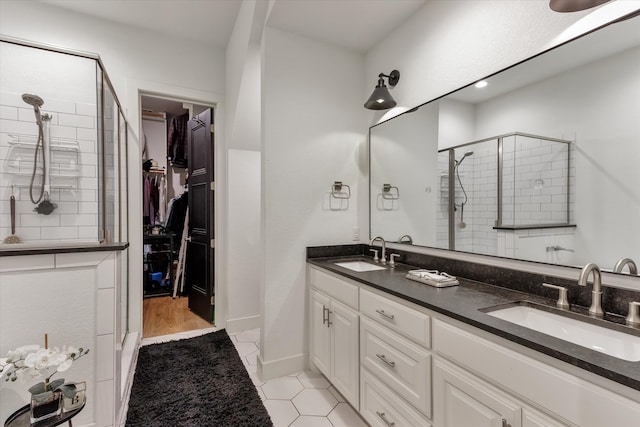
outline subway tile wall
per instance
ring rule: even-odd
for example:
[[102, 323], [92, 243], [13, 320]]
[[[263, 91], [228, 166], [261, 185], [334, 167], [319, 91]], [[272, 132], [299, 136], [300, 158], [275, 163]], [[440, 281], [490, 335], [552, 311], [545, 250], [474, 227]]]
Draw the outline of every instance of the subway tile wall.
[[[22, 100], [21, 93], [2, 91], [0, 95], [0, 236], [7, 236], [11, 233], [9, 200], [13, 190], [16, 201], [16, 233], [25, 243], [34, 242], [81, 240], [98, 240], [98, 190], [97, 117], [95, 104], [58, 99], [47, 97], [41, 109], [42, 114], [48, 114], [52, 117], [50, 123], [51, 159], [49, 167], [51, 189], [50, 200], [58, 206], [49, 216], [36, 213], [29, 193], [38, 129], [32, 108]], [[40, 153], [34, 182], [33, 195], [36, 200], [40, 192], [42, 172]]]

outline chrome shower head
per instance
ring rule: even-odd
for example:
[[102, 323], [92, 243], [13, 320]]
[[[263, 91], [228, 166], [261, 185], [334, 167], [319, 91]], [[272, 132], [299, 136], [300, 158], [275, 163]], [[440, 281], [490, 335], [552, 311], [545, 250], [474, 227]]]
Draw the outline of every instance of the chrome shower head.
[[40, 111], [40, 108], [44, 103], [43, 99], [36, 95], [26, 93], [21, 95], [24, 102], [32, 106], [33, 106], [37, 124], [41, 126], [42, 122]]

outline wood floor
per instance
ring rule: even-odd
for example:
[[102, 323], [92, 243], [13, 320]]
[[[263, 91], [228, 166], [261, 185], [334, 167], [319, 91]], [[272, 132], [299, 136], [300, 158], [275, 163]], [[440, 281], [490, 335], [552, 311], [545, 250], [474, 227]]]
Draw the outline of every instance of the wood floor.
[[143, 301], [143, 337], [146, 338], [212, 327], [213, 325], [191, 312], [188, 307], [188, 297], [183, 297], [173, 298], [168, 296], [164, 297], [145, 298]]

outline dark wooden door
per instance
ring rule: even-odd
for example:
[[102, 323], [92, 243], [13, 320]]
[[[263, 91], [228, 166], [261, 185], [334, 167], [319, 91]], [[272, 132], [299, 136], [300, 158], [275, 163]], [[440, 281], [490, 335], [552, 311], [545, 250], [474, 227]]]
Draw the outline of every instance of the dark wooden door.
[[185, 281], [189, 289], [189, 308], [197, 315], [210, 322], [214, 322], [214, 274], [215, 270], [214, 259], [215, 244], [214, 225], [214, 153], [213, 109], [209, 109], [195, 116], [189, 121], [188, 156], [189, 177], [188, 181], [189, 227], [189, 238], [187, 242], [187, 249]]

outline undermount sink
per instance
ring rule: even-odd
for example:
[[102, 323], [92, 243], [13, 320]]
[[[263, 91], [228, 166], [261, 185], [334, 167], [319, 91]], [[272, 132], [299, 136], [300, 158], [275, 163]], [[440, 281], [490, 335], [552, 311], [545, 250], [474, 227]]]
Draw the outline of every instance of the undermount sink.
[[504, 308], [483, 310], [489, 315], [578, 345], [621, 359], [634, 362], [640, 361], [640, 337], [575, 319], [536, 308], [530, 305], [517, 305]]
[[381, 270], [386, 269], [384, 267], [366, 262], [362, 261], [350, 261], [346, 262], [339, 262], [335, 263], [335, 265], [354, 271], [359, 272], [363, 272]]

